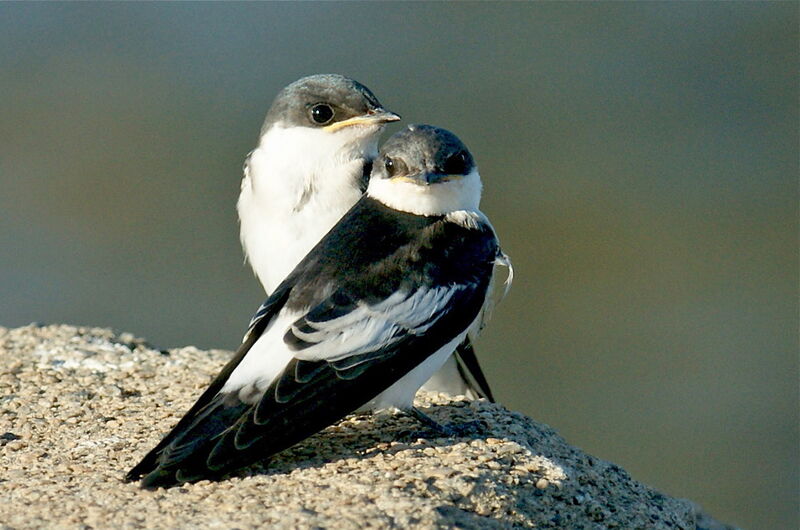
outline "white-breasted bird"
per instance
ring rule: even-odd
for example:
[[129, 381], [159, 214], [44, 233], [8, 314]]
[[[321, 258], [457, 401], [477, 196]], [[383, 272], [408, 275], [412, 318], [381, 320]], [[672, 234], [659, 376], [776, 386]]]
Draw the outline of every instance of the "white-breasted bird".
[[[388, 139], [374, 165], [368, 191], [282, 282], [262, 306], [237, 353], [172, 431], [126, 475], [128, 480], [142, 479], [143, 488], [167, 487], [203, 479], [215, 479], [288, 448], [356, 410], [398, 409], [410, 412], [430, 425], [433, 421], [412, 407], [415, 392], [447, 359], [482, 318], [495, 263], [507, 263], [491, 224], [478, 209], [481, 192], [480, 178], [472, 156], [460, 140], [450, 132], [430, 126], [411, 126]], [[455, 434], [459, 429], [437, 426], [446, 433]]]
[[[400, 119], [398, 115], [385, 109], [371, 91], [362, 84], [341, 75], [328, 74], [305, 77], [284, 88], [276, 97], [266, 117], [257, 147], [247, 156], [237, 208], [240, 220], [240, 236], [247, 260], [269, 296], [311, 249], [358, 200], [366, 189], [372, 162], [377, 155], [377, 141], [386, 123]], [[426, 385], [426, 389], [495, 400], [468, 338], [456, 353]]]

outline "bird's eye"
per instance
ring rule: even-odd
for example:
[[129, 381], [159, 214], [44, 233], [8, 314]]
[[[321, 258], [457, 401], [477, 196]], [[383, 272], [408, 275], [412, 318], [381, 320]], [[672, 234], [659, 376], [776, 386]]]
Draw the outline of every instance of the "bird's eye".
[[387, 156], [384, 161], [384, 167], [388, 176], [392, 177], [403, 174], [407, 171], [407, 167], [404, 162], [400, 159], [393, 159]]
[[444, 173], [451, 175], [462, 175], [466, 173], [468, 169], [468, 161], [467, 157], [463, 152], [459, 152], [452, 155], [447, 158], [444, 163], [443, 168]]
[[310, 110], [310, 116], [313, 122], [317, 124], [323, 125], [329, 123], [333, 119], [334, 115], [334, 111], [332, 107], [327, 104], [321, 103], [313, 106]]

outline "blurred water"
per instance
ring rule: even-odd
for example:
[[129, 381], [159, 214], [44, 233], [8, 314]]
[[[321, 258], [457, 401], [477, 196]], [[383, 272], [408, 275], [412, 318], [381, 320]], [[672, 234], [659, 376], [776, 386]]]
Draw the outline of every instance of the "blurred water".
[[407, 122], [427, 122], [453, 129], [474, 152], [485, 181], [484, 205], [516, 265], [516, 284], [478, 345], [487, 372], [503, 402], [559, 429], [571, 442], [627, 468], [634, 476], [674, 495], [693, 498], [721, 519], [751, 528], [794, 528], [798, 514], [798, 89], [798, 7], [797, 3], [289, 4], [2, 4], [0, 15], [0, 325], [15, 326], [34, 321], [101, 325], [132, 331], [161, 346], [234, 347], [261, 295], [242, 259], [234, 207], [243, 158], [253, 146], [271, 97], [285, 84], [312, 72], [338, 72], [360, 79]]

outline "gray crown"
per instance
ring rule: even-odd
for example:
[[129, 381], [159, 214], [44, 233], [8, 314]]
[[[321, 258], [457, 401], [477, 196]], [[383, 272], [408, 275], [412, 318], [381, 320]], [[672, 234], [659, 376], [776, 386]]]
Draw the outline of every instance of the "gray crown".
[[371, 91], [359, 82], [338, 74], [318, 74], [302, 78], [284, 88], [276, 97], [267, 115], [262, 130], [262, 134], [278, 121], [288, 126], [322, 127], [311, 119], [310, 109], [317, 104], [324, 103], [332, 107], [335, 112], [332, 120], [327, 125], [365, 114], [370, 111], [381, 111], [383, 107]]

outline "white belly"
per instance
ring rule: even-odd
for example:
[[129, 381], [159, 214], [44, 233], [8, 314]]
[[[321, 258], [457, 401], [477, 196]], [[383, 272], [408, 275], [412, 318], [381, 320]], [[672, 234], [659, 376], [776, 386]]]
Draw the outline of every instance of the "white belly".
[[375, 411], [392, 408], [407, 410], [412, 407], [414, 396], [420, 387], [435, 373], [441, 368], [457, 347], [464, 339], [468, 332], [464, 331], [441, 348], [387, 389], [358, 409], [359, 412]]

